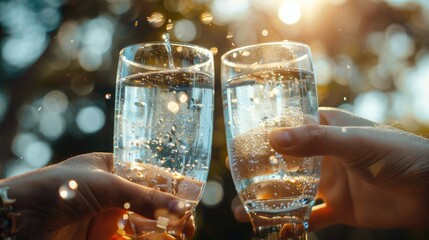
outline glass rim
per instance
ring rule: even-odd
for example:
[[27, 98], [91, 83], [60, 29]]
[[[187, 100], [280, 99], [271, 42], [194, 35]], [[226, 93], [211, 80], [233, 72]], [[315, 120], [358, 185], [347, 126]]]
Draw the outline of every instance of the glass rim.
[[124, 51], [133, 47], [155, 46], [153, 45], [159, 46], [163, 45], [166, 46], [166, 43], [162, 41], [151, 41], [147, 42], [142, 42], [129, 45], [122, 48], [119, 53], [119, 58], [123, 61], [132, 66], [146, 69], [152, 71], [160, 70], [164, 70], [191, 69], [198, 68], [205, 65], [210, 64], [210, 62], [213, 62], [213, 52], [207, 48], [194, 44], [190, 43], [174, 42], [170, 42], [170, 45], [180, 47], [180, 46], [195, 50], [196, 52], [200, 52], [204, 55], [208, 56], [207, 60], [197, 64], [188, 67], [178, 68], [175, 67], [171, 69], [165, 68], [156, 67], [149, 65], [139, 63], [135, 61], [129, 59], [124, 56]]
[[[244, 46], [232, 49], [228, 51], [221, 56], [221, 61], [222, 65], [227, 65], [225, 66], [231, 67], [250, 68], [248, 67], [255, 68], [250, 66], [253, 64], [250, 64], [236, 63], [227, 59], [227, 57], [236, 52], [242, 51], [248, 49], [254, 48], [262, 46], [271, 46], [288, 45], [299, 46], [304, 48], [307, 49], [309, 54], [304, 55], [294, 59], [292, 59], [289, 61], [282, 61], [282, 63], [290, 63], [298, 61], [306, 58], [309, 57], [310, 52], [310, 48], [307, 44], [300, 42], [293, 41], [289, 41], [285, 40], [285, 41], [272, 42], [268, 42], [249, 45]], [[266, 63], [261, 65], [263, 66], [261, 67], [273, 67], [278, 66], [278, 63]]]

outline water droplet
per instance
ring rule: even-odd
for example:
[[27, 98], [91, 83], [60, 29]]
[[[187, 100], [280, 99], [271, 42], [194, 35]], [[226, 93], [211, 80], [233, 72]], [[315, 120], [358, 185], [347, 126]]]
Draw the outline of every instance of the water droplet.
[[111, 94], [110, 93], [106, 93], [105, 95], [105, 99], [108, 100], [112, 99], [111, 98]]
[[42, 107], [40, 106], [37, 110], [37, 111], [41, 111]]
[[157, 12], [153, 12], [148, 18], [147, 16], [147, 20], [150, 25], [157, 28], [162, 26], [164, 24], [165, 20], [164, 15], [161, 13]]
[[134, 23], [134, 26], [137, 27], [139, 23], [138, 24], [138, 20], [137, 19]]
[[[166, 25], [166, 29], [167, 31], [172, 29], [174, 25], [171, 23], [170, 23]], [[170, 21], [171, 21], [171, 20], [170, 19]]]
[[344, 99], [345, 102], [347, 99], [347, 97], [342, 98]]
[[227, 36], [225, 37], [228, 39], [232, 38], [234, 35], [232, 32], [228, 32]]
[[130, 208], [130, 204], [131, 203], [127, 202], [126, 203], [125, 202], [123, 206], [124, 208], [125, 209], [129, 209]]
[[341, 130], [344, 134], [345, 133], [347, 132], [347, 128], [346, 127], [342, 127]]

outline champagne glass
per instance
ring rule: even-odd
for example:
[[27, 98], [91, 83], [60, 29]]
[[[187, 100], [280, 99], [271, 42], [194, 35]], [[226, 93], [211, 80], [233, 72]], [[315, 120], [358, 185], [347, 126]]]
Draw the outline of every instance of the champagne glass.
[[[114, 151], [115, 173], [135, 183], [173, 194], [182, 200], [179, 205], [190, 209], [183, 219], [178, 219], [173, 216], [165, 209], [158, 209], [155, 213], [155, 219], [148, 219], [131, 212], [125, 218], [130, 222], [134, 232], [131, 237], [135, 239], [148, 239], [157, 234], [163, 235], [154, 239], [187, 239], [184, 229], [186, 223], [192, 215], [201, 197], [207, 179], [210, 160], [213, 128], [214, 94], [214, 69], [213, 56], [210, 50], [192, 44], [172, 43], [168, 41], [143, 43], [129, 46], [121, 50], [117, 72], [115, 104], [114, 145]], [[129, 203], [125, 203], [123, 208], [130, 208]]]
[[228, 152], [232, 175], [237, 192], [251, 220], [257, 239], [307, 239], [308, 220], [311, 209], [314, 204], [320, 174], [321, 162], [319, 157], [309, 157], [301, 158], [281, 155], [271, 148], [268, 141], [268, 133], [276, 128], [301, 126], [307, 124], [318, 124], [318, 105], [314, 74], [311, 55], [309, 47], [301, 43], [287, 42], [273, 42], [247, 46], [231, 50], [222, 56], [221, 74], [224, 112]]

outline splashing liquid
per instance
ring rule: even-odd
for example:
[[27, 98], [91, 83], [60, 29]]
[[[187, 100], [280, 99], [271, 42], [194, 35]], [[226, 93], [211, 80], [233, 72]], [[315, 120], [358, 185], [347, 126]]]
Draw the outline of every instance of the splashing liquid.
[[174, 65], [172, 53], [170, 38], [170, 35], [168, 33], [164, 33], [162, 36], [162, 37], [164, 40], [165, 45], [168, 56], [168, 69], [173, 69], [175, 68]]

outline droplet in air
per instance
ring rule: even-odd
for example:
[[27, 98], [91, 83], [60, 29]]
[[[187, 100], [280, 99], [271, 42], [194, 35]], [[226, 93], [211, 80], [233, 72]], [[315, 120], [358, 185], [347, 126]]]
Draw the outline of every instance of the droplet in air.
[[212, 55], [216, 55], [218, 52], [218, 48], [217, 47], [213, 47], [211, 49], [210, 47], [210, 51], [214, 54]]
[[213, 17], [211, 13], [209, 12], [204, 12], [203, 14], [202, 12], [200, 19], [203, 23], [207, 25], [211, 23], [213, 21]]
[[157, 28], [162, 26], [164, 24], [165, 20], [164, 15], [161, 13], [157, 12], [153, 12], [148, 18], [147, 16], [147, 20], [150, 25]]

